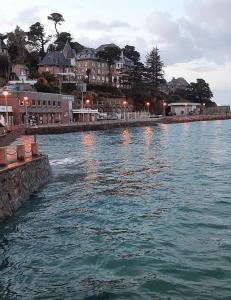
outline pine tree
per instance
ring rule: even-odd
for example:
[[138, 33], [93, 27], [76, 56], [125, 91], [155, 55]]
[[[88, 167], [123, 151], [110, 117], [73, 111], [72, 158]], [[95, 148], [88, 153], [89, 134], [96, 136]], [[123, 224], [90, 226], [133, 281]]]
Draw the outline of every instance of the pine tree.
[[163, 69], [164, 65], [160, 57], [159, 50], [156, 46], [156, 48], [153, 48], [150, 53], [147, 54], [146, 58], [145, 77], [145, 81], [153, 92], [159, 91], [158, 90], [158, 88], [160, 84], [164, 77], [164, 73]]

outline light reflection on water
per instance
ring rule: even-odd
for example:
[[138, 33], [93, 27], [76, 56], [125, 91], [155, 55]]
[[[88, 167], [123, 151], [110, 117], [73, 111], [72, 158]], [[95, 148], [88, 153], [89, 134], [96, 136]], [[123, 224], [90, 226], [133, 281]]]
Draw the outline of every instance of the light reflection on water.
[[50, 182], [30, 199], [15, 215], [0, 227], [0, 299], [177, 299], [229, 299], [231, 292], [230, 241], [230, 161], [231, 153], [230, 120], [218, 122], [202, 122], [187, 124], [162, 125], [155, 127], [116, 129], [103, 132], [90, 132], [38, 137], [40, 147], [49, 155], [53, 171], [53, 177]]

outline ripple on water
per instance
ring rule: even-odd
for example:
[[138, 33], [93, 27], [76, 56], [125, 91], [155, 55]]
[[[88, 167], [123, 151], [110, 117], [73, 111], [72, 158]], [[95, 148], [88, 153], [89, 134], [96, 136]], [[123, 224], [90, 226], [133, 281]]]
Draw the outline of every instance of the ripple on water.
[[46, 186], [32, 196], [13, 218], [6, 221], [0, 228], [0, 299], [175, 299], [229, 299], [231, 294], [230, 239], [231, 211], [229, 191], [231, 150], [230, 145], [230, 121], [217, 123], [213, 122], [167, 125], [143, 128], [115, 129], [103, 132], [76, 133], [56, 136], [39, 136], [38, 139], [43, 151], [49, 154], [53, 172], [53, 177]]

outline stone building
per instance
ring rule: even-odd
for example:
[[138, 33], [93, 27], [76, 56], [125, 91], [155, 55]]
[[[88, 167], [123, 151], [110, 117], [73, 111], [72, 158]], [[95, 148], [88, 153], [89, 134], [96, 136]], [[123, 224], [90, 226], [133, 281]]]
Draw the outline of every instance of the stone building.
[[76, 56], [76, 54], [75, 50], [71, 48], [70, 43], [67, 41], [63, 50], [64, 51], [52, 51], [47, 53], [39, 65], [38, 72], [40, 73], [45, 72], [49, 72], [54, 75], [59, 75], [62, 81], [62, 82], [69, 81], [74, 81], [75, 79]]
[[183, 77], [175, 78], [174, 76], [171, 81], [168, 84], [169, 94], [174, 94], [179, 88], [179, 90], [183, 90], [188, 89], [186, 88], [190, 85], [189, 84]]
[[[99, 58], [98, 51], [102, 50], [108, 46], [117, 46], [113, 44], [108, 44], [102, 45], [96, 49], [92, 48], [85, 48], [80, 52], [76, 54], [75, 50], [72, 49], [69, 42], [67, 42], [62, 52], [56, 51], [48, 52], [43, 59], [39, 65], [38, 69], [39, 73], [45, 72], [49, 72], [54, 75], [58, 76], [62, 82], [70, 82], [74, 83], [80, 81], [85, 81], [90, 84], [104, 85], [108, 84], [109, 80], [109, 70], [107, 62]], [[121, 52], [121, 57], [119, 61], [116, 61], [114, 65], [111, 67], [112, 77], [112, 81], [114, 86], [121, 87], [130, 88], [130, 84], [128, 82], [128, 72], [134, 65], [133, 61], [125, 57]]]

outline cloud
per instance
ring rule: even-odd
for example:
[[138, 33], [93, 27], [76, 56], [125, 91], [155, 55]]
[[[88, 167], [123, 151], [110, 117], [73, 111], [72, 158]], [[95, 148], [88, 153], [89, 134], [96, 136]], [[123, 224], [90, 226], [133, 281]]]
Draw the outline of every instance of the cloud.
[[224, 64], [231, 61], [231, 17], [230, 19], [231, 4], [231, 0], [199, 0], [195, 1], [189, 0], [185, 7], [185, 16], [174, 19], [170, 13], [156, 11], [149, 14], [146, 19], [145, 23], [146, 29], [152, 37], [152, 41], [157, 44], [162, 50], [164, 59], [167, 64], [172, 64], [180, 62], [188, 62], [197, 59], [202, 58], [222, 64]]
[[104, 22], [94, 19], [95, 20], [90, 20], [84, 23], [80, 23], [78, 24], [79, 28], [81, 28], [87, 30], [104, 31], [110, 32], [111, 31], [118, 28], [131, 28], [131, 25], [125, 22], [119, 21], [120, 20], [115, 20], [111, 22], [108, 23]]

